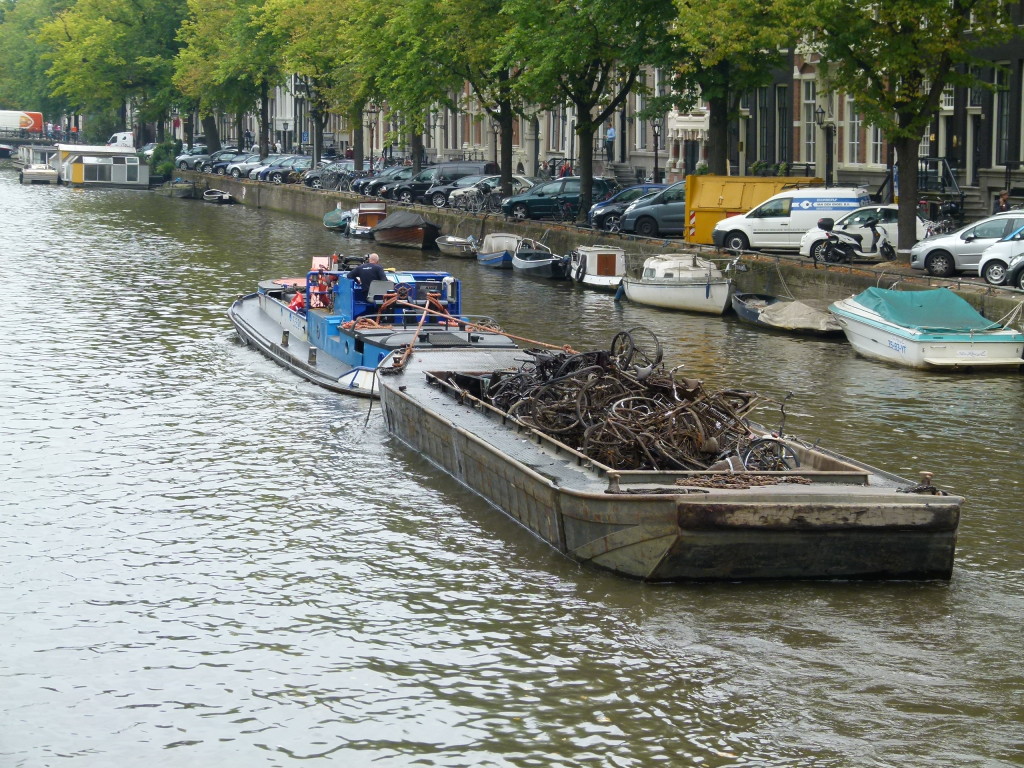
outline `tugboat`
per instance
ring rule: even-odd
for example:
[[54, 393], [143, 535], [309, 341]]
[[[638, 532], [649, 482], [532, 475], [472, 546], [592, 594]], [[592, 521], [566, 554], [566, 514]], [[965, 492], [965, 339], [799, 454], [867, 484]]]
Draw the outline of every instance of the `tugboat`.
[[374, 280], [366, 287], [348, 276], [350, 269], [365, 261], [363, 257], [343, 259], [336, 255], [314, 258], [310, 271], [304, 277], [272, 279], [259, 283], [257, 292], [237, 298], [227, 312], [242, 341], [306, 380], [335, 392], [367, 397], [378, 397], [378, 365], [390, 354], [397, 351], [386, 373], [400, 368], [419, 349], [493, 348], [509, 350], [517, 348], [490, 317], [462, 316], [461, 282], [446, 271], [387, 271], [387, 280]]

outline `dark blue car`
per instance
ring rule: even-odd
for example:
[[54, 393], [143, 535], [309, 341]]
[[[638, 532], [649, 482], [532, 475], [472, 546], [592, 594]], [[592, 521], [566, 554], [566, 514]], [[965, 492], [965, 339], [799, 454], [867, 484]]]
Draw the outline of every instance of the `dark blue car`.
[[588, 213], [588, 222], [593, 229], [613, 230], [617, 229], [619, 220], [626, 207], [632, 202], [641, 197], [652, 192], [663, 189], [668, 185], [659, 183], [645, 183], [622, 189], [611, 197], [593, 204]]

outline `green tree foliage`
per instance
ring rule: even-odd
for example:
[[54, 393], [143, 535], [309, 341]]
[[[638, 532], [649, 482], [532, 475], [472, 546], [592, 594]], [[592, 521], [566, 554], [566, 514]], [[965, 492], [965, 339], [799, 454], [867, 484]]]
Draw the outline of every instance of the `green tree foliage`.
[[672, 0], [633, 0], [629, 3], [610, 0], [580, 0], [570, 3], [559, 0], [506, 0], [501, 14], [509, 28], [501, 40], [507, 68], [520, 71], [516, 90], [524, 100], [545, 107], [570, 104], [576, 109], [576, 150], [582, 186], [580, 215], [585, 215], [592, 201], [594, 136], [635, 87], [640, 72], [647, 67], [664, 67], [671, 63], [672, 48], [669, 27], [675, 16]]
[[727, 174], [729, 123], [737, 117], [740, 98], [758, 88], [770, 84], [776, 71], [786, 65], [788, 54], [799, 37], [801, 22], [806, 17], [799, 9], [784, 2], [752, 2], [748, 0], [717, 0], [713, 3], [696, 0], [676, 0], [678, 15], [672, 29], [678, 41], [677, 53], [678, 63], [673, 81], [677, 105], [686, 108], [698, 97], [709, 103], [708, 165], [711, 173]]
[[835, 90], [849, 94], [867, 124], [878, 126], [896, 151], [897, 161], [906, 171], [899, 174], [899, 253], [905, 259], [914, 240], [917, 193], [917, 154], [919, 142], [938, 109], [941, 96], [947, 85], [977, 85], [970, 66], [978, 61], [973, 52], [1008, 39], [1016, 31], [1004, 0], [887, 0], [873, 3], [862, 0], [812, 0], [810, 6], [801, 6], [814, 20], [808, 43], [822, 55], [824, 74]]
[[52, 63], [48, 72], [54, 94], [87, 111], [119, 110], [131, 99], [143, 121], [161, 118], [177, 97], [171, 82], [174, 57], [178, 49], [177, 32], [185, 11], [185, 0], [79, 0], [42, 25], [39, 41], [49, 48], [48, 56]]
[[41, 25], [66, 8], [71, 0], [20, 0], [16, 2], [8, 2], [0, 20], [0, 108], [39, 111], [54, 117], [66, 111], [69, 105], [66, 99], [53, 96], [50, 81], [47, 75], [49, 48], [37, 38]]
[[180, 38], [184, 45], [177, 58], [174, 81], [184, 94], [198, 102], [201, 115], [210, 115], [217, 108], [231, 114], [247, 112], [258, 104], [259, 144], [261, 155], [266, 156], [269, 143], [269, 95], [271, 90], [283, 81], [282, 56], [277, 35], [268, 35], [258, 19], [262, 4], [256, 0], [188, 0], [188, 15], [181, 27]]

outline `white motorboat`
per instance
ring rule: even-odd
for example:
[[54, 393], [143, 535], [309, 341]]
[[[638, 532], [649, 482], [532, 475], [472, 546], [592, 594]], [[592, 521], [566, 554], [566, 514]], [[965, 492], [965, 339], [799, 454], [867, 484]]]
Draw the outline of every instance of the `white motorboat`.
[[1024, 363], [1024, 334], [984, 318], [966, 301], [947, 288], [917, 291], [899, 291], [877, 288], [869, 288], [858, 295], [833, 303], [829, 308], [841, 325], [854, 350], [867, 357], [923, 369], [964, 370], [973, 368], [1018, 367]]
[[637, 279], [627, 275], [622, 278], [622, 288], [627, 298], [637, 303], [669, 309], [708, 313], [722, 315], [729, 305], [733, 282], [711, 261], [700, 257], [693, 253], [654, 255], [645, 260], [641, 277]]
[[573, 280], [592, 288], [613, 291], [617, 289], [625, 272], [625, 253], [623, 249], [615, 246], [580, 246], [570, 253], [569, 275]]
[[477, 242], [475, 237], [471, 235], [468, 237], [461, 237], [453, 235], [444, 235], [436, 239], [436, 245], [441, 254], [464, 258], [475, 258], [477, 250]]
[[565, 279], [567, 262], [563, 257], [553, 253], [549, 247], [535, 240], [522, 237], [512, 255], [512, 269], [523, 276], [541, 277], [551, 279]]

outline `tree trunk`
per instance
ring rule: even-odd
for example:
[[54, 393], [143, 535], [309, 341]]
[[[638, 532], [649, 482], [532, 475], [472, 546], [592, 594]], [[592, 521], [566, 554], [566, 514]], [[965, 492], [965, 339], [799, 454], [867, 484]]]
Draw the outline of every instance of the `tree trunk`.
[[205, 141], [207, 148], [211, 152], [221, 149], [219, 135], [216, 120], [212, 114], [201, 115], [201, 122], [205, 136]]
[[600, 124], [596, 125], [588, 120], [578, 124], [576, 129], [579, 140], [579, 157], [577, 173], [581, 180], [580, 205], [577, 214], [577, 220], [585, 221], [592, 203], [593, 193], [593, 154], [592, 150], [594, 134]]
[[898, 229], [897, 262], [910, 265], [910, 249], [916, 241], [917, 227], [916, 223], [918, 190], [918, 152], [919, 140], [914, 138], [898, 138], [893, 141], [896, 153], [898, 176]]
[[728, 175], [728, 100], [725, 96], [710, 98], [709, 103], [708, 167], [710, 174]]

